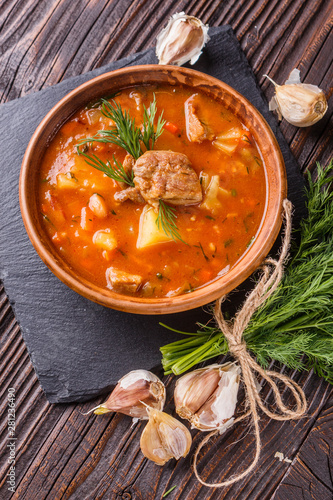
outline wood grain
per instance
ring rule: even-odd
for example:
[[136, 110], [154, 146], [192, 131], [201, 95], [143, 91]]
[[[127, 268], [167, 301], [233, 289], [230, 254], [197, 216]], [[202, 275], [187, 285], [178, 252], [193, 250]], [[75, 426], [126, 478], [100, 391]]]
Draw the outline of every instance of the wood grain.
[[286, 472], [285, 476], [276, 491], [274, 496], [274, 500], [278, 500], [286, 498], [300, 500], [315, 499], [330, 500], [333, 496], [333, 473], [332, 469], [333, 451], [333, 442], [332, 433], [333, 417], [332, 406], [333, 400], [331, 396], [321, 411], [312, 430], [308, 435], [304, 442], [292, 467]]
[[[201, 487], [193, 477], [190, 457], [160, 468], [147, 461], [139, 450], [138, 444], [143, 422], [132, 427], [129, 418], [116, 415], [98, 417], [81, 415], [102, 400], [80, 405], [50, 405], [46, 400], [34, 372], [4, 288], [0, 286], [0, 313], [1, 371], [0, 406], [3, 417], [0, 427], [0, 499], [45, 499], [158, 499], [173, 486], [177, 486], [168, 499], [258, 499], [293, 500], [306, 499], [327, 500], [333, 496], [332, 475], [332, 388], [311, 373], [292, 373], [294, 379], [304, 385], [310, 406], [308, 417], [297, 422], [281, 423], [261, 419], [263, 453], [256, 473], [222, 492]], [[332, 155], [332, 20], [333, 8], [331, 0], [215, 0], [77, 0], [3, 0], [0, 4], [0, 102], [7, 102], [138, 51], [153, 46], [157, 35], [171, 14], [184, 10], [212, 26], [229, 23], [233, 28], [267, 98], [273, 96], [273, 88], [263, 75], [268, 74], [280, 84], [294, 67], [300, 67], [302, 79], [322, 87], [329, 98], [329, 109], [323, 120], [310, 129], [298, 129], [282, 120], [281, 128], [303, 172], [314, 167], [315, 161], [328, 162]], [[220, 480], [249, 463], [253, 450], [253, 437], [249, 428], [243, 424], [237, 426], [226, 435], [213, 440], [200, 456], [199, 469], [204, 478], [211, 481]], [[16, 456], [17, 462], [16, 493], [12, 495], [6, 490], [7, 458], [7, 394], [10, 387], [16, 390]], [[279, 451], [292, 460], [291, 464], [274, 459], [274, 451]], [[174, 380], [169, 376], [166, 380], [171, 394]], [[202, 437], [194, 432], [194, 444]], [[167, 409], [173, 411], [172, 403], [169, 399]]]

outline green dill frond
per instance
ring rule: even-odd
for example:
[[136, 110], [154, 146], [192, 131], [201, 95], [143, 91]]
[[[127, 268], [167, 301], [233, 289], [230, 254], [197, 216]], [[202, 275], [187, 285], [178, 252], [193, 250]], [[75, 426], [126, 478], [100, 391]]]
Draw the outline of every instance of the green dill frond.
[[111, 129], [111, 135], [105, 134], [105, 131], [101, 131], [104, 138], [108, 138], [110, 142], [119, 146], [127, 151], [136, 160], [142, 155], [142, 151], [140, 141], [141, 135], [141, 131], [135, 124], [135, 119], [131, 117], [128, 111], [124, 111], [116, 101], [112, 100], [112, 105], [108, 100], [102, 99], [102, 114], [114, 121], [116, 130], [116, 135], [114, 139], [115, 129]]
[[80, 151], [79, 147], [77, 147], [77, 152], [79, 155], [84, 157], [87, 164], [96, 169], [101, 171], [109, 177], [114, 180], [118, 182], [123, 182], [127, 184], [132, 187], [134, 187], [133, 172], [126, 172], [122, 164], [115, 159], [114, 154], [113, 156], [114, 166], [108, 160], [106, 164], [99, 158], [95, 154], [88, 155], [87, 153]]
[[110, 101], [106, 99], [100, 99], [101, 106], [101, 111], [103, 115], [113, 121], [115, 125], [108, 130], [100, 130], [94, 136], [83, 139], [79, 142], [79, 146], [95, 142], [115, 144], [123, 149], [136, 160], [143, 154], [142, 144], [147, 151], [153, 149], [156, 141], [163, 132], [165, 123], [162, 112], [158, 118], [155, 131], [154, 123], [157, 111], [155, 94], [154, 98], [147, 109], [144, 105], [143, 130], [136, 126], [135, 121], [127, 110], [123, 110], [121, 106], [113, 99]]
[[144, 105], [143, 130], [141, 134], [141, 139], [145, 146], [147, 150], [153, 150], [156, 140], [159, 138], [163, 131], [163, 128], [166, 122], [163, 118], [163, 110], [158, 119], [155, 132], [154, 127], [154, 123], [157, 110], [155, 94], [154, 95], [153, 102], [150, 103], [148, 111]]
[[166, 235], [171, 237], [174, 241], [178, 240], [186, 244], [188, 244], [181, 238], [176, 222], [177, 217], [176, 213], [176, 209], [169, 206], [164, 201], [160, 199], [159, 202], [158, 215], [156, 220], [156, 224], [158, 228], [163, 230]]

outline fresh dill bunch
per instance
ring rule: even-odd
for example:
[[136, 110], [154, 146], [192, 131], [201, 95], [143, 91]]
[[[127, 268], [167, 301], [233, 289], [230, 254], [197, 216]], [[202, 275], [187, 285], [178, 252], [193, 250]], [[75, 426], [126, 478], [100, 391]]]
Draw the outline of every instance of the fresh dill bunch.
[[176, 222], [177, 217], [176, 213], [176, 209], [168, 205], [161, 199], [159, 199], [158, 215], [156, 220], [156, 224], [158, 228], [163, 230], [166, 235], [171, 237], [174, 241], [178, 240], [186, 244], [184, 240], [181, 238]]
[[110, 161], [104, 162], [94, 154], [89, 155], [81, 150], [77, 146], [77, 153], [81, 156], [85, 157], [85, 160], [87, 164], [96, 169], [101, 171], [109, 177], [114, 180], [119, 182], [123, 182], [127, 184], [132, 187], [134, 187], [134, 175], [132, 171], [128, 172], [126, 171], [121, 163], [116, 160], [114, 154], [113, 157], [114, 165], [111, 164]]
[[[275, 360], [293, 369], [312, 369], [320, 376], [333, 383], [333, 192], [330, 188], [332, 183], [333, 161], [324, 169], [317, 163], [317, 179], [314, 183], [309, 173], [306, 193], [308, 214], [301, 223], [298, 233], [298, 247], [294, 244], [291, 260], [286, 267], [284, 275], [277, 289], [253, 315], [243, 335], [246, 345], [262, 366], [266, 367], [271, 360]], [[228, 352], [228, 344], [222, 332], [215, 326], [207, 325], [200, 325], [196, 333], [186, 333], [187, 338], [162, 347], [161, 351], [163, 356], [162, 362], [165, 372], [179, 374], [199, 363]]]
[[101, 99], [102, 106], [101, 111], [104, 116], [112, 120], [116, 125], [108, 130], [100, 130], [94, 136], [86, 138], [79, 142], [79, 146], [95, 142], [108, 143], [112, 143], [122, 148], [136, 160], [143, 154], [142, 142], [147, 150], [153, 149], [155, 142], [163, 132], [163, 128], [165, 124], [165, 120], [163, 120], [163, 111], [158, 118], [155, 132], [154, 123], [157, 111], [156, 99], [154, 94], [153, 102], [150, 103], [148, 109], [144, 106], [143, 122], [142, 131], [135, 123], [135, 119], [131, 117], [129, 112], [125, 110], [112, 98], [112, 102], [105, 99]]

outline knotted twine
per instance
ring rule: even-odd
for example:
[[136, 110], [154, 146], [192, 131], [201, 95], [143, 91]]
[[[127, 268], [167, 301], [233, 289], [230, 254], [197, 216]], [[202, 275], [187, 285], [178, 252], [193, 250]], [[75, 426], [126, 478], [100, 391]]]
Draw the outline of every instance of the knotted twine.
[[[246, 401], [249, 409], [246, 413], [235, 419], [234, 424], [250, 415], [254, 429], [256, 448], [254, 459], [248, 468], [227, 480], [220, 483], [207, 483], [201, 479], [197, 470], [197, 460], [199, 452], [212, 436], [219, 433], [218, 429], [211, 432], [202, 440], [195, 453], [193, 465], [195, 475], [201, 484], [210, 487], [219, 487], [228, 486], [240, 480], [249, 474], [255, 467], [259, 460], [261, 449], [261, 441], [260, 437], [258, 407], [268, 416], [272, 419], [282, 421], [302, 418], [307, 409], [307, 402], [303, 391], [300, 386], [287, 376], [277, 372], [261, 368], [250, 354], [243, 339], [243, 334], [247, 327], [253, 314], [274, 292], [282, 279], [284, 267], [288, 254], [291, 236], [292, 203], [286, 199], [283, 203], [285, 226], [281, 250], [278, 260], [267, 258], [261, 267], [262, 273], [258, 282], [253, 290], [246, 299], [242, 307], [235, 316], [233, 321], [226, 321], [220, 308], [227, 296], [223, 296], [215, 302], [214, 311], [214, 317], [218, 325], [228, 342], [229, 351], [240, 364], [245, 390]], [[278, 413], [270, 411], [264, 404], [260, 396], [255, 373], [259, 374], [270, 386], [273, 392]], [[296, 403], [295, 409], [291, 409], [284, 405], [278, 386], [273, 379], [280, 380], [291, 391]]]

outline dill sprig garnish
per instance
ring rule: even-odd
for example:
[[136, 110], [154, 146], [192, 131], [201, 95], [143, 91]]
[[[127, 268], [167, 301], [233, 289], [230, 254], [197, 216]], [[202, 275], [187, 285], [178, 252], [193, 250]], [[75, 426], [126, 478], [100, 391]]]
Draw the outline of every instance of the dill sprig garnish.
[[[153, 100], [149, 105], [148, 110], [144, 105], [142, 128], [138, 128], [135, 124], [135, 119], [131, 117], [128, 111], [124, 111], [120, 105], [112, 98], [112, 102], [102, 98], [100, 101], [102, 105], [101, 111], [104, 116], [112, 120], [116, 125], [109, 130], [100, 130], [93, 136], [81, 140], [77, 146], [77, 153], [84, 157], [88, 165], [101, 171], [114, 180], [119, 182], [123, 182], [134, 188], [134, 176], [133, 172], [126, 172], [122, 164], [116, 160], [113, 154], [113, 166], [110, 161], [104, 162], [94, 154], [88, 154], [86, 151], [80, 150], [80, 146], [88, 145], [94, 142], [107, 143], [112, 143], [122, 148], [136, 160], [143, 154], [142, 143], [147, 150], [153, 149], [156, 141], [162, 134], [165, 123], [162, 112], [157, 119], [156, 130], [154, 125], [157, 109], [155, 94]], [[177, 217], [175, 209], [170, 207], [160, 199], [159, 204], [158, 216], [156, 220], [157, 227], [162, 229], [166, 235], [171, 237], [174, 241], [178, 240], [185, 243], [180, 236], [176, 222]]]
[[103, 115], [111, 119], [115, 122], [115, 126], [108, 130], [99, 130], [94, 136], [86, 138], [80, 141], [78, 145], [90, 144], [94, 142], [105, 143], [112, 143], [122, 148], [136, 160], [142, 153], [140, 141], [140, 137], [141, 131], [135, 125], [135, 120], [130, 115], [128, 111], [124, 111], [116, 101], [112, 100], [113, 105], [108, 101], [104, 99], [101, 99], [102, 105], [101, 111]]
[[159, 201], [158, 215], [156, 220], [156, 224], [158, 228], [163, 230], [166, 235], [171, 237], [174, 241], [178, 240], [186, 244], [188, 244], [181, 238], [176, 222], [177, 217], [176, 213], [176, 209], [171, 207], [165, 203], [161, 198]]
[[[298, 247], [291, 250], [293, 254], [278, 288], [253, 316], [243, 335], [247, 347], [265, 368], [271, 360], [275, 360], [293, 369], [306, 370], [312, 369], [320, 376], [333, 384], [333, 192], [330, 188], [332, 184], [333, 160], [325, 170], [317, 164], [318, 177], [315, 183], [308, 175], [309, 184], [306, 191], [308, 215], [300, 224]], [[163, 356], [162, 362], [165, 372], [179, 374], [199, 363], [228, 352], [228, 344], [222, 332], [213, 323], [206, 325], [198, 324], [198, 330], [194, 333], [179, 332], [185, 334], [187, 338], [162, 347], [161, 351]]]
[[134, 183], [133, 178], [134, 176], [132, 171], [126, 172], [122, 164], [116, 160], [114, 154], [113, 157], [114, 165], [111, 164], [110, 161], [104, 162], [94, 154], [89, 155], [81, 150], [77, 146], [77, 153], [85, 158], [86, 163], [96, 169], [101, 171], [109, 177], [114, 180], [119, 182], [123, 182], [127, 184], [132, 187], [134, 187]]
[[128, 111], [124, 110], [113, 98], [111, 103], [105, 99], [101, 99], [102, 105], [101, 111], [104, 116], [112, 120], [116, 125], [108, 130], [100, 130], [93, 136], [80, 141], [79, 146], [95, 142], [108, 143], [114, 144], [122, 148], [136, 160], [143, 154], [142, 142], [147, 150], [153, 149], [155, 143], [162, 133], [165, 122], [163, 119], [163, 111], [157, 119], [156, 131], [154, 125], [157, 110], [155, 94], [153, 100], [147, 109], [144, 105], [143, 123], [142, 130], [135, 125], [135, 119], [131, 117]]
[[99, 142], [109, 142], [117, 145], [126, 150], [136, 161], [142, 154], [140, 139], [141, 131], [135, 124], [135, 119], [131, 117], [128, 111], [124, 111], [120, 105], [114, 100], [112, 100], [112, 104], [108, 101], [102, 98], [102, 107], [101, 111], [104, 116], [111, 119], [115, 122], [115, 127], [110, 130], [103, 130], [98, 132], [99, 135], [104, 136], [104, 141]]
[[147, 150], [152, 150], [156, 141], [160, 136], [163, 132], [163, 128], [166, 122], [163, 118], [163, 110], [158, 118], [156, 126], [156, 132], [154, 129], [154, 123], [157, 110], [156, 99], [154, 94], [153, 102], [150, 103], [148, 110], [144, 106], [143, 130], [140, 138], [144, 144]]

